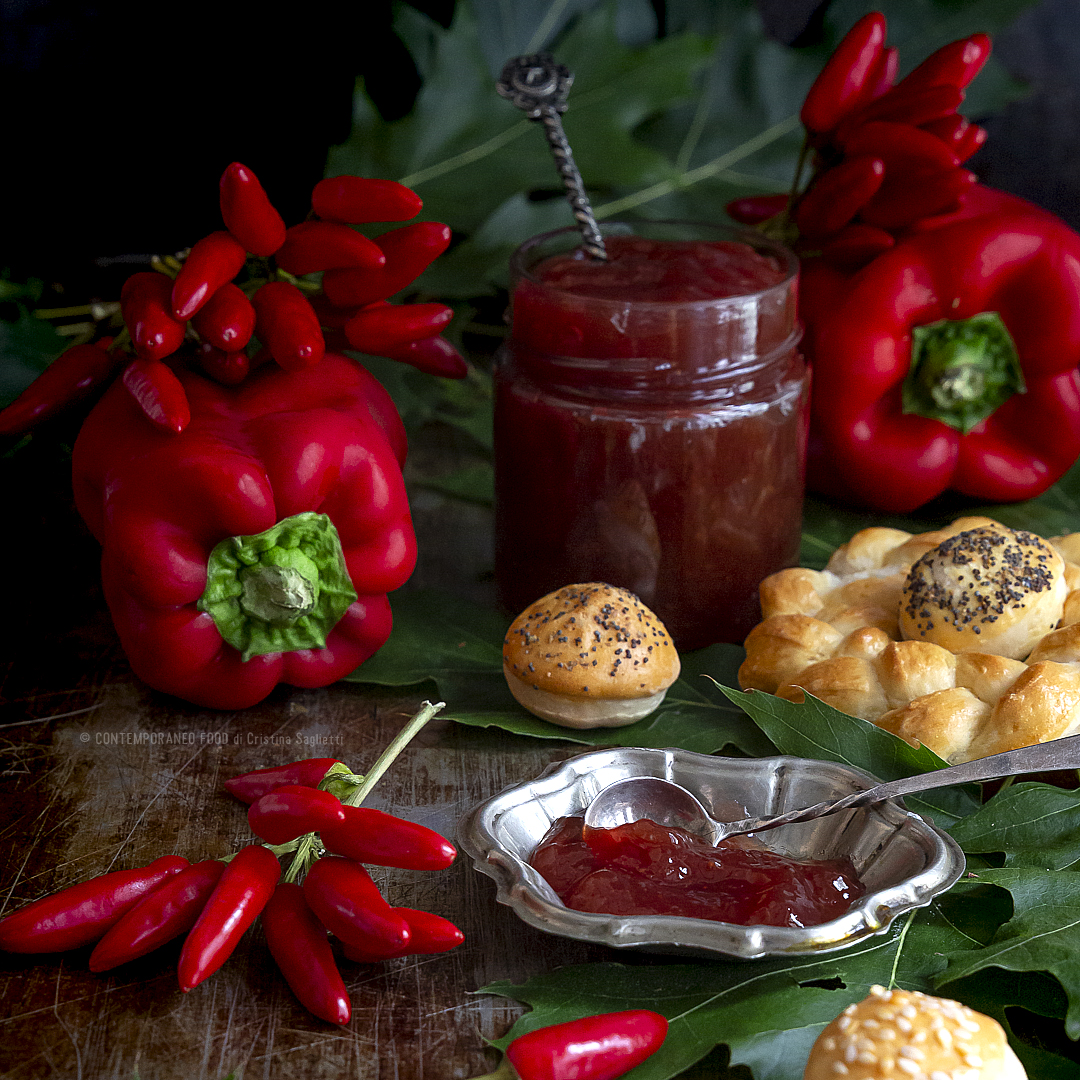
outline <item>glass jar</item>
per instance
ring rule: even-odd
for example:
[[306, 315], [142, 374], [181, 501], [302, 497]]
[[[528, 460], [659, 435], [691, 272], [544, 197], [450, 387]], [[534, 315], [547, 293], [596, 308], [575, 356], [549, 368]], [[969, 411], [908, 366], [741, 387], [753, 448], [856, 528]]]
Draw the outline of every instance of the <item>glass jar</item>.
[[759, 618], [757, 586], [766, 575], [795, 562], [799, 552], [804, 473], [808, 374], [797, 348], [800, 332], [796, 316], [797, 259], [786, 248], [748, 230], [702, 224], [653, 222], [604, 226], [609, 261], [590, 260], [579, 248], [576, 228], [533, 237], [511, 257], [512, 334], [498, 356], [495, 382], [496, 574], [500, 598], [510, 611], [520, 611], [543, 594], [568, 584], [599, 580], [628, 588], [661, 617], [681, 650], [742, 639]]

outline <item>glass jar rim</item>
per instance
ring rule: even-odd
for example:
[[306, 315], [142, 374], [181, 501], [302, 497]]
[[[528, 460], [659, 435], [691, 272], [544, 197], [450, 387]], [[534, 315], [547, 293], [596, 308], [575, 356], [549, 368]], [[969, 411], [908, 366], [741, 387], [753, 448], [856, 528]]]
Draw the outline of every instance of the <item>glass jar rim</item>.
[[[720, 297], [684, 301], [662, 300], [633, 300], [634, 305], [667, 309], [712, 306], [762, 296], [789, 289], [799, 270], [799, 257], [787, 246], [751, 228], [728, 223], [671, 219], [641, 219], [600, 222], [601, 235], [643, 235], [638, 231], [650, 227], [713, 229], [717, 240], [728, 240], [740, 242], [778, 258], [785, 273], [780, 280], [762, 289]], [[611, 300], [578, 293], [543, 280], [533, 272], [543, 259], [537, 256], [532, 263], [527, 260], [546, 242], [581, 235], [577, 226], [568, 226], [536, 235], [521, 243], [511, 256], [509, 262], [512, 277], [520, 278], [545, 289], [587, 299], [591, 302], [624, 305], [626, 301]], [[565, 252], [553, 251], [545, 254], [544, 258]], [[564, 249], [570, 252], [580, 245], [575, 244]]]

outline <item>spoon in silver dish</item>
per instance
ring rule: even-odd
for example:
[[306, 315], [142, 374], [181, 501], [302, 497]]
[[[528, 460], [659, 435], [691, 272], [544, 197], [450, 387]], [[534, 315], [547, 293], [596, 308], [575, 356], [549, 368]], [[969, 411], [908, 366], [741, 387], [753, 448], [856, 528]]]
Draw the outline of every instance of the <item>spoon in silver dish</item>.
[[610, 829], [644, 818], [665, 826], [676, 826], [702, 837], [714, 845], [731, 836], [760, 832], [928, 790], [1034, 772], [1080, 768], [1080, 734], [1017, 749], [941, 769], [879, 784], [835, 800], [828, 800], [776, 816], [755, 817], [731, 822], [717, 822], [693, 794], [678, 784], [658, 777], [628, 777], [608, 785], [591, 800], [584, 817], [584, 829]]

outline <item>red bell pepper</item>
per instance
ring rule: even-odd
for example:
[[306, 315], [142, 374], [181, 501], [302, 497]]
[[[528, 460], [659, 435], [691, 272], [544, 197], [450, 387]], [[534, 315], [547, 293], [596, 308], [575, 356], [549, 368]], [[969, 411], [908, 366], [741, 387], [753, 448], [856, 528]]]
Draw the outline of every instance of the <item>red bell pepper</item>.
[[191, 421], [180, 436], [163, 433], [147, 423], [122, 386], [114, 385], [86, 419], [73, 453], [73, 482], [78, 509], [103, 547], [102, 574], [107, 603], [134, 672], [150, 685], [201, 705], [232, 710], [260, 702], [280, 680], [307, 688], [329, 684], [354, 669], [386, 641], [392, 623], [386, 593], [402, 584], [413, 569], [416, 549], [400, 467], [405, 451], [404, 430], [391, 400], [375, 379], [351, 359], [332, 354], [312, 368], [293, 373], [266, 364], [235, 389], [219, 386], [192, 371], [176, 369], [191, 406]]
[[904, 239], [851, 275], [814, 260], [803, 260], [801, 311], [808, 331], [804, 343], [815, 368], [808, 483], [819, 490], [891, 512], [908, 512], [950, 488], [988, 502], [1033, 498], [1056, 481], [1080, 453], [1080, 237], [1059, 220], [1020, 201], [979, 192], [968, 209]]

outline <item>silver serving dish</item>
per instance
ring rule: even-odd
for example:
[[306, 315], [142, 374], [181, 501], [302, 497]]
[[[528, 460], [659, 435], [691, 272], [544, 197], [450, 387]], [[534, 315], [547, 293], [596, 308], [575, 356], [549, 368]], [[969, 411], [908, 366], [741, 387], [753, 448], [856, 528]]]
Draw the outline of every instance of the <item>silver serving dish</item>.
[[732, 821], [763, 813], [777, 814], [868, 788], [877, 782], [869, 774], [838, 764], [791, 757], [755, 759], [708, 756], [675, 749], [614, 748], [591, 752], [551, 766], [537, 779], [507, 789], [476, 807], [461, 823], [458, 837], [479, 871], [496, 880], [498, 901], [511, 907], [523, 921], [543, 931], [607, 946], [699, 955], [720, 954], [747, 959], [774, 955], [827, 952], [841, 949], [867, 936], [883, 933], [897, 916], [926, 904], [957, 881], [965, 869], [965, 857], [952, 838], [906, 808], [897, 800], [760, 833], [757, 839], [776, 852], [799, 859], [850, 857], [868, 893], [842, 917], [812, 928], [745, 926], [678, 916], [615, 916], [575, 911], [565, 907], [545, 880], [527, 864], [532, 852], [556, 819], [582, 813], [601, 788], [627, 776], [657, 776], [675, 781], [694, 793], [718, 821]]

